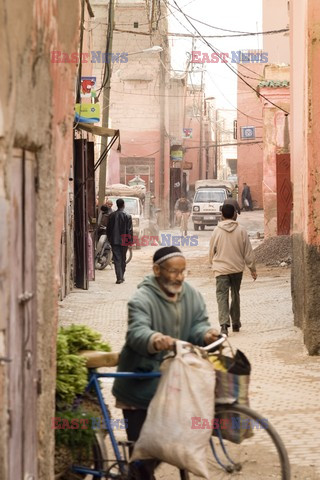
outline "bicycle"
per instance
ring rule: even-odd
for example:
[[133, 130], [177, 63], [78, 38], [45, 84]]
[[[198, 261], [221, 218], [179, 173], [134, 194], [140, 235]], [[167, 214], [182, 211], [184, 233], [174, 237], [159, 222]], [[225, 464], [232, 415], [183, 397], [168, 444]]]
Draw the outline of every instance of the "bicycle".
[[[276, 431], [269, 422], [259, 414], [248, 407], [239, 405], [235, 402], [231, 404], [221, 404], [215, 406], [215, 423], [217, 419], [218, 427], [215, 426], [215, 436], [211, 436], [210, 446], [215, 463], [210, 463], [210, 474], [214, 474], [213, 479], [235, 478], [239, 475], [246, 480], [256, 480], [256, 478], [290, 480], [290, 466], [287, 452], [281, 439]], [[86, 391], [93, 389], [98, 400], [106, 428], [106, 437], [111, 441], [111, 449], [115, 457], [109, 460], [105, 442], [98, 433], [92, 448], [92, 454], [90, 460], [90, 467], [79, 464], [73, 464], [72, 471], [77, 477], [68, 477], [68, 480], [72, 478], [83, 479], [91, 478], [96, 479], [101, 478], [117, 480], [127, 480], [129, 459], [128, 451], [133, 442], [123, 441], [117, 441], [108, 408], [105, 404], [99, 383], [99, 379], [120, 377], [133, 378], [153, 378], [162, 376], [160, 372], [143, 373], [125, 372], [99, 373], [89, 365], [89, 379]], [[223, 427], [220, 420], [230, 415], [250, 426], [254, 425], [258, 428], [246, 439], [239, 444], [224, 439]], [[227, 339], [222, 335], [219, 339], [203, 349], [213, 355]], [[117, 361], [108, 361], [108, 358], [114, 359], [115, 353], [102, 353], [107, 362], [97, 366], [117, 366]], [[180, 480], [189, 480], [189, 474], [185, 471], [180, 471]]]

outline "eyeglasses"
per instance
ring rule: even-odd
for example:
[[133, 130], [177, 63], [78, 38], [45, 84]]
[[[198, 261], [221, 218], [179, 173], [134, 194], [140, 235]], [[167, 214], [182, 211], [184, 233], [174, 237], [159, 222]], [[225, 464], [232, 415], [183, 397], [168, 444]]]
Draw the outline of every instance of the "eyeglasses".
[[180, 270], [172, 269], [168, 269], [165, 267], [161, 265], [159, 265], [159, 267], [165, 270], [171, 275], [176, 277], [180, 275], [185, 276], [186, 276], [187, 272], [186, 269]]

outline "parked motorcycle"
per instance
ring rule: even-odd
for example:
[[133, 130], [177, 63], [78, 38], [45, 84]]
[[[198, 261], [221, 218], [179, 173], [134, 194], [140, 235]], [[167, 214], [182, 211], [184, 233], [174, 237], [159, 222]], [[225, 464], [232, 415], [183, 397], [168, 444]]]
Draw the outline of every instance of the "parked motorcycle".
[[[96, 249], [95, 258], [95, 267], [97, 270], [101, 270], [105, 269], [108, 265], [112, 265], [113, 261], [112, 249], [107, 237], [106, 233], [102, 233], [99, 238]], [[130, 262], [132, 258], [132, 247], [129, 247], [127, 251], [126, 264]], [[100, 226], [100, 230], [106, 231], [106, 227]]]
[[[96, 249], [95, 258], [95, 268], [99, 270], [102, 270], [112, 263], [112, 251], [111, 246], [107, 238], [107, 237], [106, 233], [102, 233], [99, 238]], [[106, 231], [106, 227], [101, 227], [99, 228]]]

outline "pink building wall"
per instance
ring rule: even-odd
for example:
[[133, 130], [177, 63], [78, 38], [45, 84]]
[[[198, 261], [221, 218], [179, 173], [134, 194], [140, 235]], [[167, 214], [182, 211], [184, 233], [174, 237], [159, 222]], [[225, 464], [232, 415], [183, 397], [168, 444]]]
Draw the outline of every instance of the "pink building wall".
[[[263, 118], [264, 122], [263, 137], [263, 193], [264, 215], [264, 233], [266, 238], [277, 235], [277, 177], [276, 154], [288, 153], [289, 147], [287, 140], [285, 113], [275, 107], [266, 100], [261, 97], [261, 102], [263, 105]], [[259, 92], [275, 104], [289, 112], [290, 102], [290, 92], [288, 87], [270, 88], [260, 88]], [[289, 78], [289, 69], [285, 67], [287, 73]]]
[[[14, 354], [9, 367], [0, 368], [0, 479], [5, 480], [31, 477], [40, 480], [52, 480], [54, 476], [54, 433], [51, 429], [49, 419], [54, 416], [55, 402], [56, 345], [59, 271], [59, 253], [64, 210], [72, 152], [76, 65], [71, 63], [60, 64], [51, 62], [51, 51], [77, 52], [79, 45], [79, 12], [80, 2], [47, 2], [40, 0], [18, 0], [6, 4], [5, 15], [0, 16], [0, 29], [3, 47], [0, 52], [2, 75], [11, 81], [4, 82], [0, 92], [0, 105], [5, 123], [0, 134], [0, 210], [2, 218], [0, 268], [2, 280], [1, 285], [0, 357]], [[17, 199], [21, 199], [22, 183], [28, 197], [26, 219], [29, 231], [33, 231], [34, 241], [22, 246], [30, 263], [27, 268], [21, 261], [17, 245], [22, 241], [24, 229], [21, 220], [26, 205], [17, 204]], [[19, 333], [28, 320], [28, 337], [33, 339], [30, 361], [30, 367], [26, 367], [26, 342], [19, 342]], [[26, 276], [32, 279], [32, 297], [25, 308], [18, 300]], [[32, 382], [25, 382], [25, 372], [26, 368], [36, 369]], [[24, 177], [24, 166], [31, 171], [30, 164], [34, 168], [35, 176]], [[29, 430], [22, 427], [20, 414], [25, 409], [23, 419], [29, 422]], [[12, 411], [11, 433], [9, 430], [8, 408]], [[41, 375], [41, 395], [36, 381]], [[31, 307], [33, 312], [26, 317], [25, 311]], [[32, 403], [31, 408], [27, 408], [26, 401]], [[8, 448], [15, 438], [14, 448]]]
[[291, 0], [290, 8], [291, 75], [292, 79], [291, 88], [291, 160], [293, 191], [293, 202], [294, 206], [292, 231], [293, 235], [292, 297], [295, 324], [302, 329], [306, 346], [310, 354], [320, 355], [320, 305], [319, 294], [320, 272], [320, 208], [320, 127], [319, 123], [320, 115], [320, 74], [319, 67], [320, 49], [319, 36], [320, 14], [320, 4], [318, 0]]
[[[237, 104], [238, 110], [237, 118], [238, 136], [238, 141], [241, 145], [238, 145], [237, 164], [237, 169], [239, 189], [239, 198], [241, 199], [242, 188], [244, 182], [249, 185], [254, 203], [254, 207], [263, 208], [263, 195], [262, 191], [263, 171], [263, 150], [262, 146], [263, 132], [262, 107], [261, 103], [256, 93], [241, 80], [238, 78], [238, 100]], [[251, 63], [249, 66], [251, 73], [246, 70], [245, 66], [239, 64], [238, 69], [240, 74], [248, 75], [253, 78], [244, 78], [255, 90], [263, 77], [264, 64], [257, 64]], [[240, 139], [240, 128], [245, 126], [254, 126], [256, 130], [256, 141], [261, 141], [261, 144], [254, 144], [250, 145], [250, 141]]]
[[[289, 27], [289, 0], [263, 0], [263, 31], [270, 31], [284, 29]], [[263, 50], [268, 53], [268, 63], [273, 64], [290, 64], [290, 52], [289, 31], [274, 35], [263, 35]]]

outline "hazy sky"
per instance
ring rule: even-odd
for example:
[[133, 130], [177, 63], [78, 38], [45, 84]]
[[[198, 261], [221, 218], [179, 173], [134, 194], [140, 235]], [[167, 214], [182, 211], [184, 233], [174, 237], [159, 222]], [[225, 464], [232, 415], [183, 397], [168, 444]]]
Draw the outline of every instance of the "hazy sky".
[[[262, 31], [262, 0], [176, 0], [181, 9], [187, 14], [210, 25], [224, 29], [246, 32]], [[215, 64], [210, 63], [204, 64], [206, 68], [205, 80], [207, 96], [216, 96], [218, 108], [234, 108], [236, 104], [236, 92], [237, 78], [235, 74], [231, 72], [227, 66], [219, 62]], [[224, 53], [229, 53], [231, 58], [231, 52], [243, 49], [258, 49], [263, 47], [262, 35], [248, 37], [216, 38], [207, 39], [212, 46]], [[186, 64], [187, 53], [192, 51], [192, 38], [169, 37], [172, 61], [172, 68], [182, 70]], [[194, 29], [183, 16], [174, 8], [175, 4], [173, 0], [168, 0], [170, 8], [174, 15], [169, 15], [169, 33], [188, 33], [186, 29], [194, 34]], [[226, 32], [212, 28], [191, 20], [194, 25], [201, 34], [214, 35], [232, 35], [232, 32]], [[212, 50], [199, 39], [196, 39], [195, 50], [211, 54]], [[201, 73], [194, 73], [193, 78], [193, 83], [201, 83]], [[203, 64], [195, 65], [195, 69], [201, 69]], [[233, 67], [237, 67], [236, 63], [232, 63]]]

